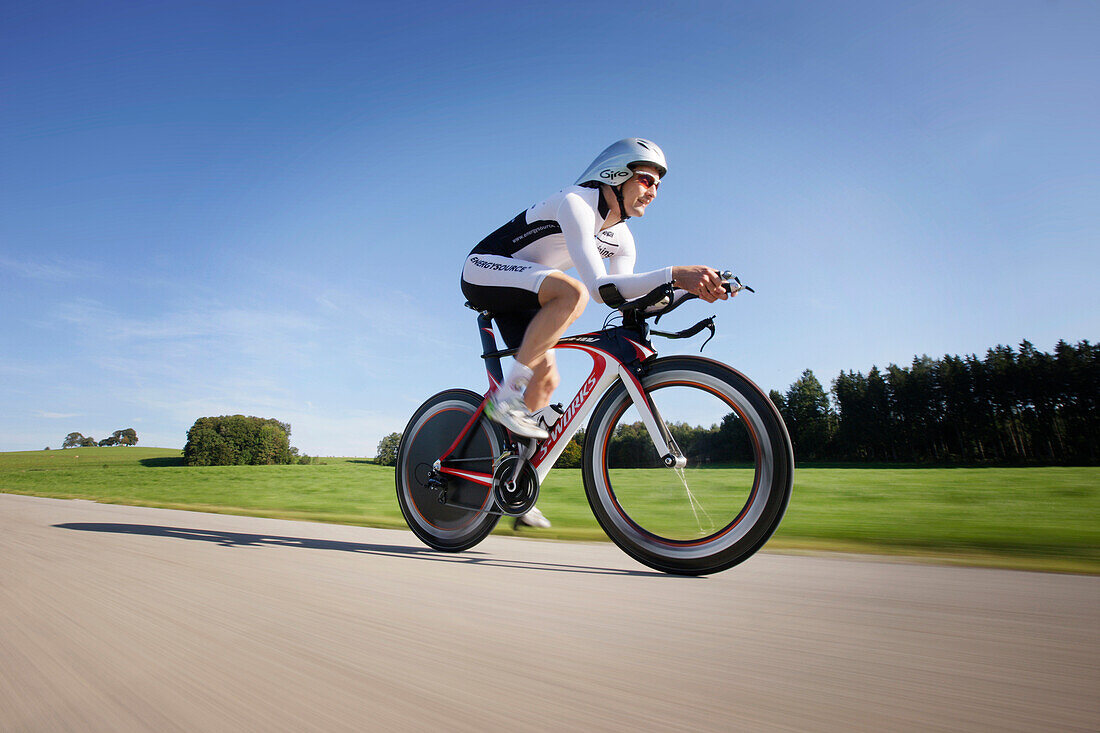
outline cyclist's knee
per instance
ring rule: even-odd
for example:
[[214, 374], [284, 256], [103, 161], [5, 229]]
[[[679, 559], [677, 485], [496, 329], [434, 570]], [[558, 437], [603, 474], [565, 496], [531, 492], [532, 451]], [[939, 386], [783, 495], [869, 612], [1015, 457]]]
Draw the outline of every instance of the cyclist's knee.
[[576, 293], [576, 301], [574, 305], [574, 318], [578, 318], [583, 312], [589, 300], [589, 293], [586, 287], [579, 281], [574, 281], [577, 288]]
[[539, 295], [544, 306], [555, 304], [570, 310], [574, 320], [579, 316], [587, 304], [589, 296], [586, 287], [580, 281], [561, 273], [554, 273], [546, 277], [540, 290]]

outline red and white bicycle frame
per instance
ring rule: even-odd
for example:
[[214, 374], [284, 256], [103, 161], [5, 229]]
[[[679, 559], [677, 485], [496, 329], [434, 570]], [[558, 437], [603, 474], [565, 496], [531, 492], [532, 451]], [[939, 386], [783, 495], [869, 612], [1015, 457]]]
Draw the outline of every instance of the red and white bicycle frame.
[[[686, 461], [670, 445], [669, 434], [659, 415], [647, 397], [635, 371], [638, 364], [656, 353], [634, 330], [618, 327], [581, 335], [568, 337], [559, 341], [554, 348], [578, 350], [588, 354], [593, 361], [592, 370], [558, 420], [552, 427], [547, 440], [527, 446], [528, 458], [541, 484], [569, 442], [584, 423], [600, 396], [621, 380], [661, 456], [672, 465], [684, 466]], [[500, 358], [514, 354], [515, 350], [498, 350], [490, 318], [484, 314], [479, 314], [478, 321], [491, 391], [503, 380]], [[452, 444], [439, 459], [435, 467], [437, 471], [487, 486], [492, 485], [494, 475], [464, 470], [447, 465], [447, 459], [464, 440], [469, 432], [482, 416], [485, 404], [485, 399]]]

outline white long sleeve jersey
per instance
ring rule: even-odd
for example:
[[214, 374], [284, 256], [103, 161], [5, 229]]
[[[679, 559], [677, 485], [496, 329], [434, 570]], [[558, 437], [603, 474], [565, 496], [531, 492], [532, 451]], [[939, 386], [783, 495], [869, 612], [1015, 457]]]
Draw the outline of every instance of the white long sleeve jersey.
[[633, 273], [636, 257], [634, 238], [624, 221], [604, 230], [600, 229], [608, 211], [598, 188], [571, 186], [530, 207], [484, 239], [472, 250], [471, 254], [488, 254], [512, 258], [563, 271], [573, 267], [595, 301], [602, 302], [599, 287], [612, 282], [624, 298], [631, 299], [644, 295], [660, 285], [672, 282], [672, 267], [641, 273]]

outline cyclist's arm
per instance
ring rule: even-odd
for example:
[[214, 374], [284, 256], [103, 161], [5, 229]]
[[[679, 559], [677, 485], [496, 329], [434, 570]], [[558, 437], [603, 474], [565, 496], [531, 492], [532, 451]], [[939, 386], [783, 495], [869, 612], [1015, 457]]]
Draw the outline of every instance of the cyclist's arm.
[[578, 196], [571, 194], [564, 197], [558, 211], [557, 220], [562, 230], [570, 256], [580, 278], [595, 301], [604, 302], [598, 290], [604, 284], [614, 284], [624, 299], [639, 298], [660, 285], [672, 282], [672, 267], [643, 273], [633, 273], [633, 250], [628, 258], [614, 265], [614, 272], [609, 275], [599, 254], [593, 233], [596, 229], [596, 214], [591, 207]]
[[613, 277], [617, 276], [633, 274], [634, 267], [636, 260], [636, 252], [632, 236], [628, 233], [626, 237], [622, 237], [617, 252], [607, 260], [607, 268], [609, 276]]

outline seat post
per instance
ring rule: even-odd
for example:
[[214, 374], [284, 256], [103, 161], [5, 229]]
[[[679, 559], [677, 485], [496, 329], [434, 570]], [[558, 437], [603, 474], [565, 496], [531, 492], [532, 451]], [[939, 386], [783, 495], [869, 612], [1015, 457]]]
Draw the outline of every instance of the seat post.
[[499, 356], [484, 356], [499, 351], [492, 325], [492, 314], [487, 311], [479, 311], [477, 319], [483, 352], [483, 356], [487, 370], [493, 379], [499, 384], [503, 382], [504, 377]]

